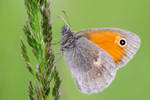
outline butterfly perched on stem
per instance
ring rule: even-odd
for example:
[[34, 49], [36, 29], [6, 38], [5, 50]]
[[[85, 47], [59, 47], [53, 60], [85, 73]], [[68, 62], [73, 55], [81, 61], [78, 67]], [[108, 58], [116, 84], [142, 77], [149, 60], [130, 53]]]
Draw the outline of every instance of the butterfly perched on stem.
[[114, 78], [118, 69], [128, 63], [133, 57], [136, 53], [140, 46], [140, 38], [135, 34], [131, 32], [122, 29], [114, 28], [100, 28], [92, 29], [82, 30], [78, 32], [73, 31], [70, 27], [66, 26], [62, 28], [62, 32], [61, 50], [63, 51], [67, 65], [70, 71], [72, 76], [81, 92], [90, 94], [96, 92], [102, 91], [104, 88], [108, 87]]

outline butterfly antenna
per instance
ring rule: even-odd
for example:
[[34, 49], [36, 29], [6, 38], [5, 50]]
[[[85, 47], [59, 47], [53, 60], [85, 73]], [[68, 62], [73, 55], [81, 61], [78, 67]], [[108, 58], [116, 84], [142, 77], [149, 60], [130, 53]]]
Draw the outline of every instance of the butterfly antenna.
[[71, 27], [68, 16], [67, 15], [65, 11], [63, 9], [62, 12], [64, 14], [65, 18], [62, 16], [58, 16], [58, 19], [59, 17], [62, 21], [63, 19], [63, 21], [66, 25], [67, 27], [71, 28]]
[[70, 26], [71, 26], [68, 15], [67, 14], [65, 10], [62, 10], [62, 12], [64, 15], [69, 25]]
[[64, 24], [65, 23], [69, 28], [70, 26], [66, 20], [65, 21], [64, 17], [60, 16], [57, 17], [60, 18], [62, 21], [63, 19]]

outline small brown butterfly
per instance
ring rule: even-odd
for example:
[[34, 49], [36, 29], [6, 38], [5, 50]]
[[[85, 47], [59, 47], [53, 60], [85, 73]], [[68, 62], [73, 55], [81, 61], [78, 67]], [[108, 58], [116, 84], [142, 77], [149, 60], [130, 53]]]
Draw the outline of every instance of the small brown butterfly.
[[102, 28], [90, 29], [84, 30], [77, 32], [72, 31], [69, 27], [65, 26], [62, 30], [62, 35], [61, 48], [64, 53], [65, 59], [72, 76], [81, 92], [90, 94], [91, 93], [102, 91], [104, 88], [108, 87], [114, 78], [118, 68], [119, 68], [125, 65], [130, 60], [131, 60], [136, 53], [140, 46], [140, 38], [135, 34], [131, 32], [124, 30], [116, 28]]

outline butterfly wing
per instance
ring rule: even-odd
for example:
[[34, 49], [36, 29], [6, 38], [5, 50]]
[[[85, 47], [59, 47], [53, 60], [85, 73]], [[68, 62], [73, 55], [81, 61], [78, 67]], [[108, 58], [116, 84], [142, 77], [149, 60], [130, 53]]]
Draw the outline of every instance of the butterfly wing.
[[[105, 51], [110, 55], [111, 55], [114, 60], [115, 63], [118, 68], [123, 66], [128, 63], [129, 59], [130, 61], [136, 53], [140, 46], [140, 42], [141, 42], [140, 38], [135, 34], [131, 32], [124, 30], [116, 28], [99, 28], [95, 29], [83, 30], [76, 33], [76, 36], [83, 36], [85, 37], [92, 42], [101, 48]], [[121, 37], [122, 38], [126, 39], [127, 43], [127, 45], [123, 47], [119, 45], [118, 46], [118, 41]]]
[[96, 92], [101, 91], [105, 88], [109, 86], [109, 85], [112, 81], [114, 79], [117, 68], [115, 65], [113, 60], [111, 56], [109, 55], [103, 50], [96, 45], [94, 44], [86, 38], [85, 37], [81, 37], [76, 41], [76, 45], [74, 48], [66, 50], [64, 52], [65, 59], [68, 67], [79, 89], [84, 93], [92, 93]]

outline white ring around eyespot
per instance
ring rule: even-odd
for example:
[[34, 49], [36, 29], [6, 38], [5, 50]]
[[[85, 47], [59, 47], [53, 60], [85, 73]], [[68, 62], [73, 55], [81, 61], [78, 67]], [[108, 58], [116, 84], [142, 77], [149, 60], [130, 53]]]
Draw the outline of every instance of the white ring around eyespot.
[[[125, 47], [127, 44], [127, 40], [124, 38], [120, 36], [117, 36], [115, 42], [116, 43], [121, 47]], [[126, 44], [125, 42], [125, 45], [121, 45], [120, 42], [121, 40], [125, 40]]]
[[[118, 45], [122, 47], [125, 47], [127, 44], [127, 40], [124, 38], [120, 38], [118, 42]], [[121, 45], [120, 42], [122, 40], [126, 41], [125, 42], [125, 45]]]

